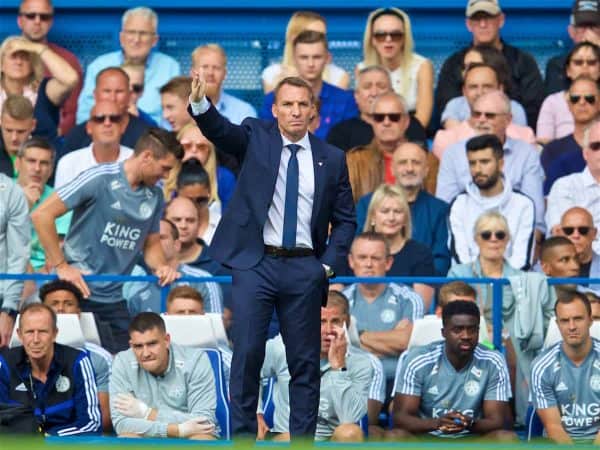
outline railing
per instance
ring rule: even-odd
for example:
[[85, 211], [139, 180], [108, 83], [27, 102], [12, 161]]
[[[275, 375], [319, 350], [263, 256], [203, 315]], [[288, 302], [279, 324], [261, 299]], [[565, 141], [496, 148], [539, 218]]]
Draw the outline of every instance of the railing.
[[[509, 280], [502, 278], [457, 278], [435, 277], [338, 277], [331, 280], [332, 283], [341, 283], [346, 284], [357, 283], [402, 283], [407, 284], [420, 283], [432, 285], [440, 285], [452, 281], [460, 280], [470, 284], [492, 284], [492, 307], [493, 341], [494, 346], [499, 349], [503, 348], [502, 341], [502, 287], [509, 284]], [[112, 275], [85, 275], [84, 279], [88, 282], [100, 281], [129, 282], [158, 282], [158, 277], [151, 275], [142, 276]], [[549, 285], [581, 285], [600, 284], [600, 278], [548, 278]], [[25, 280], [47, 281], [56, 279], [57, 275], [37, 274], [10, 274], [0, 273], [0, 280], [12, 279]], [[215, 276], [213, 277], [181, 277], [177, 281], [186, 282], [204, 282], [231, 283], [231, 276]], [[171, 286], [163, 286], [161, 290], [161, 310], [166, 311], [166, 298]]]

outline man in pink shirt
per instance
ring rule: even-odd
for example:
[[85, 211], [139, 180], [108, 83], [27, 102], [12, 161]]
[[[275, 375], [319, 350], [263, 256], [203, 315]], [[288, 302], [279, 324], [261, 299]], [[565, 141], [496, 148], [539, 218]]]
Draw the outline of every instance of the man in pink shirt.
[[47, 35], [53, 23], [54, 11], [51, 0], [22, 0], [20, 5], [17, 19], [17, 23], [22, 32], [23, 37], [31, 41], [45, 43], [55, 52], [67, 61], [77, 72], [79, 76], [78, 83], [62, 106], [60, 113], [60, 135], [64, 136], [75, 124], [75, 118], [77, 106], [77, 100], [82, 87], [83, 71], [81, 66], [76, 56], [68, 50], [53, 43], [47, 42]]
[[[432, 151], [440, 160], [444, 151], [451, 145], [455, 143], [469, 138], [481, 133], [480, 125], [482, 116], [476, 106], [478, 99], [487, 94], [494, 91], [499, 92], [503, 90], [502, 84], [500, 84], [496, 70], [492, 66], [482, 63], [476, 63], [469, 66], [465, 71], [463, 85], [463, 94], [467, 100], [472, 112], [471, 117], [450, 129], [440, 129], [436, 134], [433, 143]], [[520, 126], [512, 123], [512, 117], [509, 110], [508, 115], [510, 119], [506, 132], [509, 137], [525, 141], [535, 145], [535, 135], [530, 127]]]

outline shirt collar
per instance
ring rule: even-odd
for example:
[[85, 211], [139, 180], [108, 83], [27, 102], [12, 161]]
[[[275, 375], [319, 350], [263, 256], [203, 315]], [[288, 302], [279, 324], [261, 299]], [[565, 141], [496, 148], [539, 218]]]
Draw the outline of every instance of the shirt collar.
[[581, 177], [583, 182], [583, 186], [586, 187], [595, 186], [599, 184], [594, 178], [591, 173], [588, 166], [586, 165], [585, 169], [581, 172]]
[[293, 142], [288, 139], [282, 134], [281, 135], [283, 143], [283, 147], [285, 147], [290, 144], [295, 144], [299, 145], [304, 149], [311, 150], [311, 146], [309, 137], [309, 133], [307, 132], [299, 141], [295, 142]]

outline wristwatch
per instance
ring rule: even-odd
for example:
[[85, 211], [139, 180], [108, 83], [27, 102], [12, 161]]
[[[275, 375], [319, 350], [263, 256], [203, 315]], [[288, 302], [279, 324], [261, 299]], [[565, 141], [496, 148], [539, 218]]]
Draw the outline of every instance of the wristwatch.
[[1, 307], [3, 308], [0, 308], [0, 313], [5, 313], [11, 317], [11, 318], [16, 319], [17, 315], [18, 315], [18, 311], [14, 309], [5, 307]]

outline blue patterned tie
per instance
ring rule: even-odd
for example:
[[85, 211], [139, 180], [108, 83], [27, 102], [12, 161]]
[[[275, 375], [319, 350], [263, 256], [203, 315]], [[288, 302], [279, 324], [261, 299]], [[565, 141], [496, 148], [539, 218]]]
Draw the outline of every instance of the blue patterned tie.
[[297, 213], [297, 209], [299, 188], [299, 169], [297, 156], [297, 152], [302, 146], [295, 144], [289, 144], [287, 147], [291, 153], [288, 163], [286, 178], [285, 203], [284, 208], [283, 234], [282, 245], [285, 248], [292, 248], [296, 246]]

